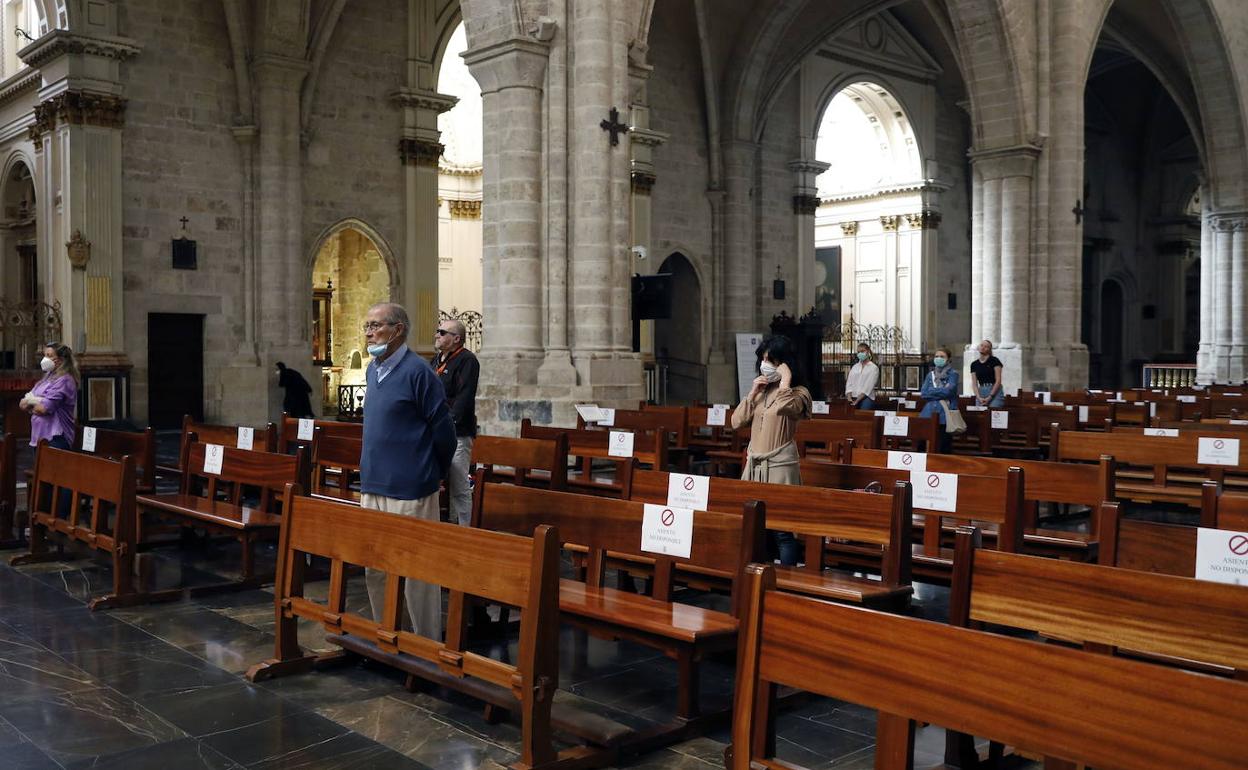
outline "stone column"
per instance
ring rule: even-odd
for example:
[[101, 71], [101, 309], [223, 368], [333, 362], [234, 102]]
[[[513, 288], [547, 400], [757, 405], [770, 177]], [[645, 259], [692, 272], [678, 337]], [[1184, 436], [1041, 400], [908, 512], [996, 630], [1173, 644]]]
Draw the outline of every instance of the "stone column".
[[[1216, 379], [1216, 337], [1215, 328], [1216, 306], [1215, 280], [1216, 269], [1214, 219], [1206, 203], [1202, 207], [1200, 260], [1201, 270], [1200, 299], [1200, 339], [1197, 359], [1198, 363], [1197, 381], [1202, 384], [1212, 384]], [[1201, 202], [1208, 202], [1207, 192], [1203, 187], [1201, 193]]]
[[756, 295], [762, 285], [754, 238], [755, 223], [751, 192], [756, 165], [758, 145], [752, 142], [734, 141], [726, 144], [724, 150], [725, 198], [723, 209], [724, 223], [724, 296], [723, 322], [725, 329], [723, 341], [731, 360], [736, 332], [763, 332], [764, 323], [758, 318], [758, 304]]
[[[633, 271], [639, 273], [655, 273], [662, 264], [661, 255], [652, 253], [651, 206], [651, 191], [658, 178], [653, 162], [653, 150], [665, 142], [669, 135], [649, 129], [649, 109], [645, 104], [635, 103], [631, 106], [632, 126], [629, 134], [632, 155], [630, 176], [631, 192], [631, 236], [630, 241], [633, 251]], [[653, 320], [642, 320], [640, 332], [640, 351], [644, 354], [654, 354]]]
[[[820, 201], [817, 195], [816, 178], [830, 167], [829, 163], [803, 157], [789, 162], [788, 167], [794, 174], [793, 206], [797, 265], [797, 291], [795, 316], [800, 317], [814, 306], [816, 291], [814, 276], [816, 259], [815, 252], [815, 217]], [[823, 319], [828, 323], [835, 323], [834, 319]]]
[[1029, 325], [1030, 299], [1030, 251], [1031, 176], [1016, 175], [1003, 179], [1001, 250], [1002, 263], [1001, 278], [1001, 343], [1006, 346], [1021, 346], [1031, 341]]
[[973, 171], [972, 176], [971, 269], [971, 337], [969, 344], [974, 347], [984, 336], [984, 187], [981, 176]]
[[1000, 285], [1001, 249], [1001, 179], [988, 179], [982, 183], [983, 201], [980, 215], [982, 219], [981, 272], [981, 288], [979, 294], [983, 305], [979, 335], [980, 339], [990, 339], [995, 343], [1000, 340], [1000, 306], [1001, 300]]
[[1245, 366], [1245, 325], [1248, 320], [1245, 315], [1245, 292], [1248, 288], [1245, 284], [1245, 263], [1248, 259], [1248, 217], [1235, 217], [1232, 234], [1230, 286], [1231, 284], [1231, 300], [1230, 315], [1231, 335], [1228, 364], [1227, 381], [1233, 383], [1243, 383], [1248, 376]]
[[457, 98], [434, 92], [403, 88], [393, 94], [392, 99], [404, 110], [404, 131], [398, 145], [399, 158], [404, 165], [404, 242], [398, 301], [407, 309], [413, 325], [408, 345], [424, 356], [433, 355], [433, 332], [437, 328], [439, 307], [438, 294], [439, 267], [438, 224], [438, 163], [444, 148], [439, 142], [440, 134], [437, 128], [438, 115], [452, 108]]
[[1232, 298], [1234, 288], [1231, 280], [1233, 256], [1233, 235], [1236, 221], [1233, 217], [1219, 216], [1214, 221], [1215, 241], [1215, 265], [1214, 282], [1215, 301], [1214, 332], [1216, 343], [1214, 362], [1215, 382], [1225, 383], [1230, 381], [1230, 353], [1232, 338], [1231, 318]]

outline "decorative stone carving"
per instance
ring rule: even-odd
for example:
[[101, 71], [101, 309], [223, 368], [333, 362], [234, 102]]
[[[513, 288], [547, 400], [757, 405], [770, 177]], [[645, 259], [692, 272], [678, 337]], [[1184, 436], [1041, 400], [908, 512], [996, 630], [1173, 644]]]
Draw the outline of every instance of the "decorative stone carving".
[[842, 231], [843, 235], [852, 237], [857, 235], [859, 228], [859, 223], [856, 221], [846, 221], [839, 224]]
[[67, 253], [69, 259], [74, 269], [85, 270], [91, 256], [91, 242], [86, 240], [80, 230], [75, 230], [73, 235], [70, 241], [66, 243]]
[[901, 217], [897, 215], [886, 215], [880, 217], [880, 222], [885, 232], [894, 231], [898, 229], [900, 223]]
[[428, 91], [406, 88], [400, 88], [390, 94], [391, 102], [400, 107], [430, 110], [440, 114], [450, 110], [458, 103], [459, 97]]
[[34, 110], [36, 125], [41, 133], [53, 130], [58, 122], [73, 125], [90, 125], [117, 128], [122, 126], [126, 100], [115, 95], [78, 91], [65, 91], [37, 105]]
[[61, 55], [83, 54], [123, 61], [139, 53], [141, 49], [130, 42], [119, 38], [98, 38], [72, 33], [66, 30], [58, 29], [51, 31], [23, 50], [22, 60], [34, 70]]
[[445, 148], [441, 143], [413, 138], [404, 138], [399, 140], [399, 154], [403, 164], [437, 168], [439, 159]]
[[794, 195], [792, 200], [793, 204], [793, 210], [795, 215], [801, 215], [814, 216], [816, 213], [821, 202], [818, 196], [814, 195]]
[[640, 195], [650, 195], [657, 178], [654, 173], [638, 170], [633, 170], [630, 176], [632, 193]]
[[926, 210], [918, 213], [904, 215], [907, 223], [911, 228], [920, 229], [937, 229], [942, 219], [940, 214], [936, 212]]
[[478, 200], [448, 200], [451, 218], [470, 219], [480, 219], [482, 215], [482, 201]]

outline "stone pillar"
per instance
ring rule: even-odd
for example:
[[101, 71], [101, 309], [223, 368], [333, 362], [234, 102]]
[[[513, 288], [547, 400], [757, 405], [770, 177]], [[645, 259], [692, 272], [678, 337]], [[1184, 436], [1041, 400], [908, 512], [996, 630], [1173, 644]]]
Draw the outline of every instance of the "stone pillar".
[[1016, 175], [1003, 179], [1001, 246], [1001, 341], [1004, 346], [1021, 346], [1031, 341], [1029, 325], [1030, 268], [1031, 252], [1030, 246], [1031, 176]]
[[724, 149], [725, 198], [723, 210], [724, 223], [723, 323], [726, 331], [722, 340], [731, 364], [735, 342], [735, 333], [764, 332], [764, 325], [758, 317], [757, 293], [762, 285], [754, 238], [754, 208], [752, 204], [752, 191], [758, 146], [753, 142], [734, 141], [727, 143]]
[[427, 91], [404, 88], [391, 95], [394, 102], [402, 107], [404, 114], [404, 131], [398, 147], [399, 157], [404, 166], [404, 242], [398, 301], [407, 309], [413, 325], [408, 345], [427, 358], [433, 354], [433, 334], [438, 322], [439, 247], [438, 242], [438, 163], [444, 148], [439, 142], [440, 134], [437, 128], [438, 115], [452, 108], [458, 100], [454, 97]]
[[[665, 142], [669, 135], [649, 129], [649, 108], [645, 104], [635, 103], [631, 106], [632, 126], [629, 134], [632, 155], [630, 176], [631, 190], [631, 243], [633, 251], [633, 272], [645, 274], [657, 272], [662, 263], [661, 255], [652, 253], [651, 204], [651, 191], [658, 178], [653, 162], [653, 150]], [[640, 350], [643, 355], [654, 353], [653, 320], [642, 320], [640, 332]]]
[[971, 272], [972, 289], [970, 298], [971, 304], [971, 346], [976, 345], [984, 336], [984, 187], [981, 176], [972, 171]]
[[1215, 266], [1214, 281], [1215, 301], [1214, 332], [1216, 344], [1214, 360], [1215, 382], [1226, 383], [1230, 381], [1230, 354], [1232, 338], [1231, 317], [1233, 286], [1231, 278], [1233, 257], [1233, 235], [1236, 221], [1233, 217], [1219, 216], [1214, 220], [1215, 244]]
[[1248, 320], [1245, 315], [1245, 293], [1248, 289], [1245, 283], [1245, 263], [1248, 259], [1248, 217], [1235, 217], [1232, 234], [1230, 286], [1231, 284], [1231, 301], [1230, 314], [1231, 336], [1228, 363], [1227, 381], [1233, 383], [1241, 383], [1248, 379], [1248, 372], [1245, 368], [1245, 325]]
[[[795, 317], [800, 317], [814, 306], [816, 291], [814, 276], [816, 259], [815, 252], [815, 217], [820, 201], [817, 195], [816, 178], [830, 167], [829, 163], [803, 157], [789, 162], [788, 167], [794, 174], [793, 206], [797, 265], [797, 292]], [[827, 323], [835, 323], [836, 319], [823, 319]]]
[[[1216, 306], [1215, 278], [1216, 270], [1214, 219], [1206, 204], [1202, 207], [1200, 260], [1201, 272], [1200, 297], [1200, 340], [1197, 359], [1198, 365], [1197, 382], [1207, 385], [1216, 381], [1216, 337], [1215, 328]], [[1202, 202], [1209, 200], [1203, 187], [1200, 194]]]
[[[980, 339], [989, 339], [996, 343], [1000, 338], [1000, 306], [1001, 300], [1000, 285], [1001, 249], [1001, 179], [988, 179], [983, 182], [982, 227], [981, 266], [981, 284], [980, 297], [983, 305], [979, 335]], [[972, 340], [977, 344], [980, 340]]]

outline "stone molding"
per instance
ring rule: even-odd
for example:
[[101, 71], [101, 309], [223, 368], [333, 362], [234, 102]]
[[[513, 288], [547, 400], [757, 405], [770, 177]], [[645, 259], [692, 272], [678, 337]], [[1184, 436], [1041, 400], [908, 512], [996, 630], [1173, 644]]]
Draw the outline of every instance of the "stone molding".
[[406, 88], [400, 88], [389, 95], [392, 103], [402, 108], [409, 108], [429, 110], [439, 114], [451, 110], [459, 101], [458, 97], [425, 90]]
[[839, 223], [843, 236], [856, 236], [859, 230], [859, 223], [856, 221], [847, 221]]
[[631, 192], [640, 195], [650, 195], [657, 178], [655, 174], [651, 172], [640, 170], [632, 170], [630, 176]]
[[926, 180], [870, 190], [866, 190], [834, 195], [821, 199], [825, 204], [861, 201], [919, 192], [942, 193], [948, 190], [950, 185], [933, 180]]
[[1217, 231], [1228, 232], [1242, 230], [1248, 230], [1248, 215], [1241, 213], [1234, 214], [1214, 214], [1210, 216], [1211, 222], [1213, 229]]
[[797, 159], [788, 162], [787, 166], [790, 171], [799, 174], [812, 174], [816, 176], [826, 171], [832, 165], [826, 162], [808, 159]]
[[982, 150], [972, 149], [968, 154], [975, 171], [985, 180], [1001, 179], [1018, 176], [1029, 177], [1033, 176], [1036, 162], [1042, 150], [1039, 146], [1032, 144], [1022, 144]]
[[448, 200], [450, 216], [457, 219], [481, 219], [482, 215], [482, 200]]
[[885, 215], [879, 217], [882, 226], [884, 231], [889, 232], [898, 230], [901, 219], [900, 215]]
[[128, 38], [87, 36], [60, 29], [55, 29], [19, 51], [18, 55], [20, 59], [33, 69], [37, 69], [51, 60], [63, 55], [84, 54], [124, 61], [140, 52], [141, 48]]
[[64, 91], [35, 106], [34, 111], [35, 122], [28, 132], [38, 148], [41, 143], [41, 134], [54, 130], [58, 123], [69, 125], [89, 125], [116, 128], [121, 128], [127, 100], [119, 96], [81, 91]]
[[483, 166], [479, 165], [469, 166], [460, 166], [454, 165], [444, 162], [439, 162], [439, 173], [447, 176], [460, 177], [479, 177], [483, 175]]
[[814, 216], [819, 208], [820, 200], [818, 196], [812, 195], [799, 194], [792, 197], [793, 213], [797, 215]]
[[549, 60], [550, 44], [528, 38], [514, 37], [481, 48], [468, 50], [463, 55], [464, 60], [481, 87], [481, 94], [494, 93], [503, 89], [516, 87], [540, 89], [544, 86], [546, 69]]
[[19, 72], [5, 82], [0, 90], [0, 106], [8, 103], [24, 93], [38, 89], [42, 82], [42, 73], [36, 70], [27, 69]]
[[908, 225], [912, 228], [919, 229], [937, 229], [942, 219], [941, 215], [936, 211], [925, 210], [917, 213], [909, 214], [904, 215]]
[[670, 136], [668, 133], [655, 131], [649, 128], [631, 127], [629, 133], [629, 139], [632, 144], [641, 145], [649, 147], [656, 147], [665, 143]]
[[400, 157], [403, 164], [424, 167], [438, 168], [439, 160], [445, 148], [441, 143], [420, 139], [406, 137], [399, 140], [398, 148]]

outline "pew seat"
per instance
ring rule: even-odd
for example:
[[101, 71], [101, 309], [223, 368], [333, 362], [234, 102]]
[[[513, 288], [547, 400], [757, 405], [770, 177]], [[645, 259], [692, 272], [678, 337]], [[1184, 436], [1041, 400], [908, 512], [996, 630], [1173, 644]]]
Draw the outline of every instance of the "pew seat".
[[196, 495], [177, 493], [151, 495], [140, 495], [135, 499], [145, 509], [235, 530], [260, 529], [277, 529], [281, 523], [281, 516], [259, 509], [219, 500], [210, 500]]
[[819, 573], [795, 567], [775, 566], [777, 586], [784, 591], [798, 593], [830, 601], [858, 604], [866, 606], [906, 606], [913, 593], [912, 585], [891, 586], [871, 578], [825, 570]]
[[567, 621], [586, 619], [598, 626], [619, 626], [623, 635], [631, 636], [641, 635], [657, 637], [691, 645], [714, 646], [719, 639], [725, 649], [735, 645], [738, 621], [728, 613], [687, 604], [673, 603], [619, 589], [589, 586], [579, 581], [563, 579], [560, 585], [560, 609]]

